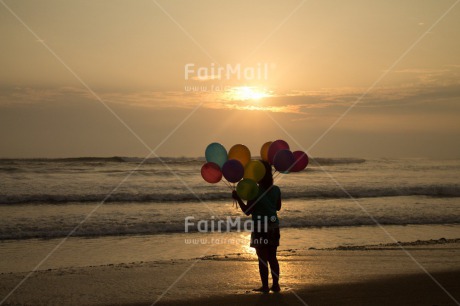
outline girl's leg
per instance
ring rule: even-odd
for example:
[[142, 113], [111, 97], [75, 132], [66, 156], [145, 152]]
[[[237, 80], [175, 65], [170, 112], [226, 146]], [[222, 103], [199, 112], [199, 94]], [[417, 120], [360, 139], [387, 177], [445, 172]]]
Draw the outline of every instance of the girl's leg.
[[259, 270], [260, 276], [262, 283], [262, 288], [268, 290], [268, 255], [268, 248], [266, 247], [256, 247], [256, 252], [258, 256], [259, 264]]
[[280, 275], [279, 265], [276, 254], [277, 252], [277, 246], [269, 246], [268, 249], [268, 259], [270, 266], [273, 283], [272, 290], [275, 291], [279, 291], [279, 273]]

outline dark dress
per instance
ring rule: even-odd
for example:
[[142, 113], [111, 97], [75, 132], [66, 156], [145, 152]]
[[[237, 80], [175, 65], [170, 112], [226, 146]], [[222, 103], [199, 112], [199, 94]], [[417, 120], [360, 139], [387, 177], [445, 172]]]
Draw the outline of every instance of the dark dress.
[[252, 212], [253, 228], [251, 235], [251, 239], [250, 246], [256, 248], [266, 246], [279, 246], [280, 235], [279, 222], [277, 215], [277, 207], [281, 194], [278, 186], [273, 185], [267, 190], [263, 188], [259, 188], [259, 193], [256, 199], [251, 204], [255, 203], [254, 208]]

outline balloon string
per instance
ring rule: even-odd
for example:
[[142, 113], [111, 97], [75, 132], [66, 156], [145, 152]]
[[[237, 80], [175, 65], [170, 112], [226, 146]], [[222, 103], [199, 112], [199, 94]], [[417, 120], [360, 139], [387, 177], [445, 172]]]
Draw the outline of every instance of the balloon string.
[[229, 189], [233, 191], [233, 189], [229, 183], [227, 181], [221, 180], [221, 182], [223, 182]]
[[[236, 209], [237, 209], [237, 202], [238, 201], [234, 200], [234, 204]], [[235, 185], [236, 187], [235, 183], [232, 184], [233, 190], [237, 190], [236, 189]]]
[[[235, 185], [236, 187], [235, 183], [230, 184], [228, 181], [221, 180], [221, 182], [222, 182], [232, 191], [236, 190]], [[238, 202], [234, 199], [233, 200], [232, 207], [234, 206], [237, 210], [238, 208]]]

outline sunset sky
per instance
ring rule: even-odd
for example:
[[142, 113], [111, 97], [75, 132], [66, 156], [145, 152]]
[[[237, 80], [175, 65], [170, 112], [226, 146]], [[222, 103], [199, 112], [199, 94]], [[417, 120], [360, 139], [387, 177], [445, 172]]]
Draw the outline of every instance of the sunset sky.
[[[101, 1], [2, 0], [0, 4], [0, 140], [0, 157], [146, 156], [152, 148], [160, 156], [202, 156], [207, 144], [218, 141], [228, 148], [237, 143], [246, 144], [256, 156], [261, 145], [268, 140], [285, 139], [295, 149], [304, 149], [317, 157], [413, 157], [460, 158], [460, 5], [454, 0], [386, 1], [228, 1], [218, 0], [179, 1], [175, 0]], [[215, 67], [245, 68], [248, 75], [217, 75]], [[208, 74], [196, 75], [199, 68]], [[187, 67], [192, 67], [193, 73], [186, 74]]]

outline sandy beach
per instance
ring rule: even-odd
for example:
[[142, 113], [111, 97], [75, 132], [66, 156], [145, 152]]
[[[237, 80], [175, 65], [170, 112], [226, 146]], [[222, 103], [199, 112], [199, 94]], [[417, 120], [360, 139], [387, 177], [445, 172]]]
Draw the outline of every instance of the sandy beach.
[[[126, 263], [84, 267], [53, 269], [34, 272], [2, 305], [153, 305], [234, 305], [243, 303], [247, 305], [458, 305], [460, 297], [460, 244], [456, 241], [446, 241], [450, 243], [435, 244], [430, 242], [404, 245], [405, 251], [394, 245], [315, 250], [288, 250], [280, 253], [282, 293], [258, 294], [250, 291], [259, 285], [256, 261], [251, 254], [235, 254], [223, 256], [205, 256], [192, 260], [180, 260]], [[29, 273], [2, 273], [0, 277], [0, 293], [3, 298]], [[214, 246], [210, 245], [209, 254]], [[423, 269], [431, 274], [433, 279]]]

